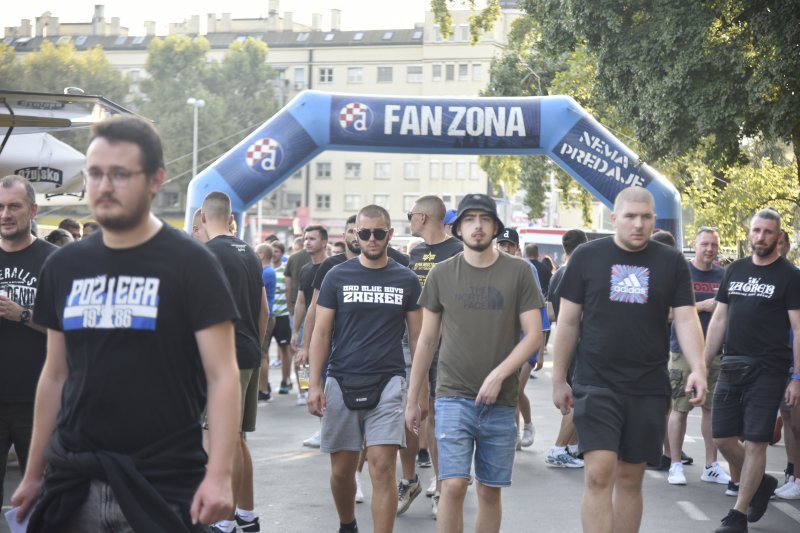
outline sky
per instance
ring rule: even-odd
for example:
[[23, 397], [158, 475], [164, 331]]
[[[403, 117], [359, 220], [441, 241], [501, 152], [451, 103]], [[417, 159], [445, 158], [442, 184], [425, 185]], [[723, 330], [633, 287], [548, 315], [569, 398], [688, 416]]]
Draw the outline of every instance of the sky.
[[[199, 15], [202, 31], [208, 13], [215, 13], [219, 16], [223, 11], [231, 13], [232, 18], [250, 18], [267, 17], [269, 0], [194, 0], [190, 2], [155, 0], [30, 0], [15, 1], [4, 1], [0, 11], [0, 27], [18, 26], [21, 19], [30, 19], [33, 26], [36, 17], [47, 11], [59, 18], [59, 22], [91, 22], [95, 4], [105, 5], [105, 19], [110, 22], [111, 17], [120, 17], [122, 26], [129, 27], [129, 35], [144, 35], [144, 20], [156, 20], [158, 34], [166, 34], [168, 23], [181, 22], [193, 15]], [[415, 22], [423, 22], [426, 11], [430, 9], [430, 0], [403, 0], [398, 3], [375, 0], [280, 0], [279, 13], [292, 12], [295, 22], [311, 25], [311, 13], [323, 14], [322, 30], [330, 29], [330, 10], [338, 7], [342, 12], [342, 30], [373, 29], [399, 29], [412, 28]]]

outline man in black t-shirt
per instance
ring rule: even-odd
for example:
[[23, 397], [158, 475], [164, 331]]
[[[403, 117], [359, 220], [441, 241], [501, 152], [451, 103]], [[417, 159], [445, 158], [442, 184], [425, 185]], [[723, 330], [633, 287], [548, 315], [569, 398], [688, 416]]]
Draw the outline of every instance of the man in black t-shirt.
[[[631, 187], [622, 190], [617, 196], [612, 215], [615, 231], [613, 238], [600, 239], [578, 246], [571, 258], [559, 287], [561, 298], [558, 327], [554, 343], [553, 400], [564, 415], [575, 407], [574, 421], [585, 463], [585, 479], [581, 518], [586, 531], [636, 531], [641, 521], [642, 509], [641, 485], [646, 462], [660, 460], [665, 428], [664, 419], [670, 396], [670, 386], [667, 374], [668, 338], [667, 320], [672, 307], [676, 332], [692, 371], [687, 378], [686, 391], [697, 393], [692, 401], [696, 405], [704, 400], [706, 385], [705, 366], [702, 357], [702, 331], [695, 307], [688, 267], [679, 251], [649, 241], [655, 223], [654, 198], [645, 188]], [[566, 381], [567, 370], [574, 355], [579, 360], [571, 388]]]
[[209, 239], [206, 244], [220, 263], [230, 286], [240, 317], [235, 323], [235, 342], [240, 385], [242, 410], [239, 429], [240, 445], [235, 458], [233, 483], [236, 511], [225, 520], [216, 523], [212, 529], [216, 533], [231, 533], [237, 526], [255, 531], [259, 528], [259, 520], [254, 510], [253, 479], [252, 459], [245, 439], [246, 433], [255, 431], [258, 400], [258, 384], [262, 342], [265, 336], [268, 319], [268, 310], [260, 260], [251, 247], [241, 240], [231, 235], [229, 229], [233, 219], [230, 198], [224, 193], [215, 191], [208, 194], [202, 203], [201, 220], [204, 231]]
[[39, 271], [46, 258], [58, 248], [31, 234], [31, 223], [38, 210], [33, 187], [24, 177], [12, 175], [0, 179], [0, 347], [0, 446], [0, 505], [3, 505], [3, 483], [10, 446], [14, 446], [21, 469], [24, 475], [31, 435], [35, 389], [46, 354], [46, 330], [32, 322], [32, 311], [37, 289]]
[[[765, 473], [766, 451], [774, 429], [775, 414], [783, 396], [789, 407], [800, 404], [800, 374], [792, 374], [790, 382], [786, 387], [787, 369], [794, 363], [795, 373], [800, 366], [800, 272], [778, 253], [776, 246], [781, 230], [780, 215], [771, 209], [764, 209], [751, 218], [748, 237], [753, 256], [736, 261], [727, 267], [716, 297], [717, 306], [709, 324], [706, 339], [705, 359], [708, 365], [724, 346], [720, 373], [713, 399], [712, 435], [719, 449], [733, 467], [742, 470], [736, 505], [722, 521], [723, 525], [718, 531], [747, 531], [747, 522], [755, 522], [761, 518], [777, 485], [777, 479]], [[790, 328], [795, 336], [790, 344]]]
[[312, 225], [304, 228], [304, 245], [306, 253], [310, 256], [311, 260], [300, 269], [298, 292], [296, 302], [291, 345], [293, 350], [297, 351], [302, 340], [301, 335], [307, 311], [312, 302], [314, 289], [313, 284], [315, 276], [326, 256], [328, 239], [327, 229], [319, 225]]
[[[418, 198], [411, 211], [407, 213], [411, 234], [416, 237], [421, 237], [423, 242], [414, 247], [409, 256], [409, 268], [416, 273], [423, 287], [428, 274], [435, 265], [463, 251], [464, 247], [463, 242], [445, 233], [444, 222], [447, 207], [439, 196], [429, 195]], [[434, 477], [426, 493], [432, 497], [432, 513], [436, 517], [441, 486], [437, 478], [438, 468], [438, 459], [434, 429], [434, 403], [430, 400], [427, 417], [418, 437], [410, 430], [406, 429], [406, 447], [400, 450], [400, 456], [403, 476], [399, 484], [398, 514], [405, 512], [416, 497], [421, 491], [420, 482], [415, 470], [418, 451], [423, 462], [427, 454], [434, 471]], [[438, 350], [429, 370], [429, 395], [435, 391], [438, 360]], [[410, 358], [407, 362], [407, 376], [410, 377]], [[422, 401], [427, 402], [429, 398], [422, 397]]]
[[548, 293], [550, 281], [553, 274], [551, 270], [541, 261], [539, 259], [539, 249], [537, 244], [527, 244], [525, 247], [525, 253], [528, 260], [537, 270], [538, 276], [540, 281], [542, 293], [546, 295]]
[[[382, 207], [371, 205], [361, 209], [357, 219], [361, 255], [334, 267], [325, 277], [318, 297], [315, 326], [310, 343], [310, 381], [308, 407], [310, 413], [322, 417], [321, 450], [331, 454], [331, 488], [340, 521], [340, 533], [358, 532], [354, 510], [356, 490], [355, 475], [358, 456], [364, 443], [366, 447], [372, 485], [372, 515], [375, 532], [392, 531], [397, 503], [397, 492], [394, 473], [398, 448], [405, 445], [404, 410], [406, 397], [405, 370], [401, 341], [406, 324], [413, 356], [421, 320], [421, 310], [417, 302], [421, 290], [416, 275], [389, 258], [387, 252], [393, 231], [389, 214]], [[377, 402], [365, 408], [357, 408], [348, 401], [349, 390], [364, 388]], [[323, 391], [322, 370], [328, 359], [328, 374]], [[353, 401], [363, 401], [363, 394], [352, 394]]]
[[[233, 508], [231, 481], [239, 405], [239, 389], [232, 322], [239, 317], [219, 264], [205, 247], [159, 220], [150, 211], [151, 202], [166, 180], [160, 138], [150, 122], [134, 116], [120, 116], [94, 124], [86, 159], [89, 208], [103, 230], [50, 255], [42, 269], [35, 304], [36, 322], [47, 328], [48, 350], [36, 393], [36, 413], [27, 470], [12, 499], [21, 521], [36, 503], [27, 531], [101, 531], [109, 522], [138, 531], [188, 532], [225, 517]], [[207, 402], [210, 427], [208, 457], [203, 449], [199, 415]]]

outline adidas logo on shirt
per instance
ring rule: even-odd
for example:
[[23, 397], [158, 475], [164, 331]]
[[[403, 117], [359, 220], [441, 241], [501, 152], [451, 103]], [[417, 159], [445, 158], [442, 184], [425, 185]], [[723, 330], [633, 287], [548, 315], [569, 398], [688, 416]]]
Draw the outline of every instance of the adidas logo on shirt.
[[648, 268], [639, 266], [623, 265], [613, 265], [611, 271], [611, 281], [610, 300], [623, 303], [637, 303], [642, 304], [647, 303], [649, 291], [649, 281], [650, 273]]

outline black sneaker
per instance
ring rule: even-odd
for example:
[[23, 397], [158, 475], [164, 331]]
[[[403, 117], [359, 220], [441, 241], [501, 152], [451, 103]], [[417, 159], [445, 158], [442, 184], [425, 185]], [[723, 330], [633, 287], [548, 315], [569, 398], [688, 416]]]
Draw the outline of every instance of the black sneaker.
[[236, 531], [244, 533], [260, 533], [259, 517], [257, 517], [252, 521], [248, 521], [243, 519], [238, 514], [235, 516], [236, 524]]
[[271, 400], [271, 394], [270, 392], [266, 392], [258, 391], [258, 401], [261, 402], [270, 402]]
[[279, 394], [283, 395], [284, 394], [289, 394], [290, 390], [290, 384], [287, 383], [283, 381], [282, 380], [280, 386], [279, 390]]
[[722, 523], [720, 527], [715, 530], [715, 533], [747, 533], [748, 529], [747, 522], [747, 517], [742, 513], [734, 509], [731, 509], [726, 517], [721, 520]]
[[777, 479], [765, 473], [760, 484], [752, 499], [748, 508], [747, 521], [752, 523], [758, 521], [763, 516], [767, 509], [769, 501], [775, 490], [778, 483]]
[[738, 495], [739, 489], [739, 485], [733, 482], [734, 481], [729, 481], [725, 493], [728, 496], [737, 497]]
[[417, 459], [417, 467], [422, 468], [428, 468], [432, 466], [431, 458], [429, 453], [427, 449], [422, 448], [419, 451]]
[[681, 455], [681, 461], [683, 465], [692, 465], [693, 463], [693, 458], [687, 455], [682, 450]]

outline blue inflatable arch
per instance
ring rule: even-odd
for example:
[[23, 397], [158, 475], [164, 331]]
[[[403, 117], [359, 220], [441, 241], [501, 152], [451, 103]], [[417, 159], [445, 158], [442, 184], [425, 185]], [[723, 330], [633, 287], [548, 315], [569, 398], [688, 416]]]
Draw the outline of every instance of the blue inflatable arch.
[[230, 196], [238, 226], [242, 228], [242, 214], [323, 150], [444, 154], [517, 155], [546, 155], [611, 209], [617, 194], [626, 186], [646, 187], [654, 196], [658, 227], [670, 231], [682, 243], [680, 194], [666, 178], [650, 167], [568, 96], [481, 98], [397, 97], [305, 91], [292, 100], [287, 106], [192, 180], [189, 186], [185, 225], [190, 231], [192, 215], [209, 191], [222, 191]]

